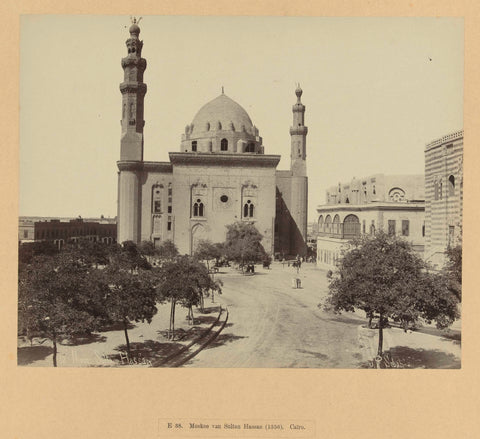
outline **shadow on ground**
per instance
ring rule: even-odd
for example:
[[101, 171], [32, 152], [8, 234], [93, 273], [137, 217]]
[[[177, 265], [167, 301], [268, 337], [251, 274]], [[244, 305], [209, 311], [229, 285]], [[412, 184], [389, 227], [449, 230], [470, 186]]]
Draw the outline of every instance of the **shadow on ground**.
[[99, 334], [88, 334], [90, 335], [75, 336], [62, 340], [60, 344], [70, 346], [76, 346], [88, 344], [93, 343], [106, 342], [107, 337]]
[[27, 365], [39, 360], [42, 360], [53, 353], [53, 348], [49, 346], [28, 346], [24, 347], [17, 348], [17, 364], [20, 366]]
[[302, 349], [297, 349], [297, 352], [301, 352], [300, 353], [309, 355], [321, 360], [324, 361], [328, 360], [329, 358], [328, 356], [319, 352], [309, 351]]
[[235, 341], [239, 339], [248, 338], [243, 336], [238, 336], [231, 334], [220, 334], [212, 341], [205, 347], [205, 349], [209, 349], [218, 347], [231, 342]]
[[[208, 327], [192, 326], [186, 330], [182, 328], [175, 329], [175, 334], [174, 341], [190, 341], [195, 338], [201, 337], [208, 332]], [[160, 330], [156, 332], [167, 341], [168, 338], [168, 330]], [[200, 323], [196, 317], [195, 322], [196, 324]], [[217, 319], [215, 319], [211, 322], [212, 322]]]
[[203, 312], [199, 311], [202, 314], [211, 314], [213, 313], [218, 314], [220, 311], [220, 306], [219, 306], [211, 305], [213, 306], [205, 307]]
[[[392, 368], [411, 369], [415, 368], [436, 369], [457, 369], [461, 368], [461, 362], [459, 358], [452, 354], [447, 353], [434, 349], [416, 349], [405, 346], [397, 346], [384, 352], [384, 356], [388, 359], [387, 364], [391, 364], [386, 368]], [[372, 368], [372, 362], [360, 363], [360, 368]]]
[[348, 324], [357, 325], [364, 323], [365, 323], [365, 319], [363, 319], [352, 317], [348, 317], [344, 315], [335, 315], [329, 314], [329, 318], [325, 320], [328, 320], [334, 322], [344, 323]]
[[[124, 329], [124, 323], [122, 322], [115, 322], [110, 325], [106, 325], [102, 327], [100, 332], [119, 331], [123, 331]], [[130, 322], [129, 322], [127, 326], [128, 330], [132, 329], [136, 327], [136, 325]]]
[[443, 330], [435, 328], [427, 327], [416, 328], [415, 332], [427, 334], [440, 337], [445, 340], [452, 341], [454, 344], [461, 345], [461, 331], [449, 329]]
[[[131, 357], [136, 359], [139, 363], [142, 360], [148, 360], [155, 364], [163, 360], [168, 357], [179, 353], [184, 346], [183, 344], [172, 342], [166, 342], [162, 343], [154, 340], [147, 340], [141, 343], [139, 342], [130, 343], [130, 347]], [[117, 346], [114, 350], [120, 353], [111, 355], [108, 357], [120, 365], [128, 363], [126, 359], [127, 354], [127, 349], [125, 344]]]
[[199, 316], [195, 316], [195, 318], [194, 319], [196, 324], [206, 324], [210, 325], [216, 321], [217, 319], [217, 317], [216, 316], [212, 316], [206, 315], [207, 316], [201, 315]]

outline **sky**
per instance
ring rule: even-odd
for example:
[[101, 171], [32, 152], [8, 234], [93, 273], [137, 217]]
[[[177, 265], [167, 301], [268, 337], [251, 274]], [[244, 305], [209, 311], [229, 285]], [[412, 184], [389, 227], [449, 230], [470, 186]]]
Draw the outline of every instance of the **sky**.
[[[463, 128], [464, 23], [462, 18], [357, 18], [144, 16], [140, 22], [143, 56], [148, 61], [144, 79], [148, 89], [145, 99], [144, 159], [150, 161], [168, 161], [168, 152], [180, 150], [181, 135], [202, 105], [220, 95], [222, 85], [226, 94], [245, 109], [262, 136], [266, 154], [280, 154], [282, 158], [277, 169], [290, 169], [290, 134], [296, 82], [303, 88], [302, 102], [306, 106], [305, 123], [308, 127], [307, 144], [307, 169], [309, 181], [309, 221], [316, 219], [316, 207], [324, 203], [326, 187], [373, 174], [424, 174], [424, 146], [431, 141]], [[121, 83], [124, 75], [120, 62], [127, 54], [125, 42], [129, 36], [130, 16], [60, 15], [22, 15], [21, 20], [20, 49], [20, 216], [95, 217], [116, 215], [117, 183], [117, 162], [120, 156]]]

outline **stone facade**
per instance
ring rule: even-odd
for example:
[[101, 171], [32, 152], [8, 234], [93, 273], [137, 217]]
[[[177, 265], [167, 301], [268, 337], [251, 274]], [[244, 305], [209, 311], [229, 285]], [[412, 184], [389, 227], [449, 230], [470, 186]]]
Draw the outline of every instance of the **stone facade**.
[[192, 254], [199, 240], [207, 239], [213, 242], [223, 242], [226, 237], [226, 226], [240, 220], [253, 223], [263, 236], [262, 244], [267, 252], [293, 255], [306, 253], [308, 185], [306, 167], [306, 137], [308, 129], [304, 125], [305, 106], [301, 102], [302, 91], [299, 85], [295, 91], [298, 100], [293, 107], [293, 124], [291, 128], [292, 159], [290, 171], [277, 171], [280, 155], [266, 155], [259, 131], [243, 108], [223, 93], [201, 108], [182, 134], [179, 152], [169, 152], [169, 162], [147, 162], [143, 160], [143, 112], [146, 87], [142, 79], [147, 62], [140, 56], [143, 43], [138, 39], [140, 30], [135, 22], [130, 28], [130, 37], [127, 41], [128, 56], [122, 60], [125, 81], [119, 86], [122, 93], [122, 129], [118, 183], [118, 242], [131, 241], [152, 241], [156, 246], [167, 239], [173, 241], [181, 254]]
[[327, 191], [327, 204], [317, 207], [318, 219], [317, 260], [318, 266], [331, 269], [335, 267], [343, 249], [348, 241], [363, 234], [374, 234], [380, 230], [390, 234], [403, 237], [412, 243], [414, 249], [423, 255], [425, 230], [424, 176], [420, 175], [410, 175], [386, 176], [381, 173], [361, 179], [353, 179], [349, 182], [330, 187]]
[[426, 230], [426, 240], [425, 259], [439, 269], [445, 264], [445, 252], [448, 247], [461, 244], [463, 199], [463, 131], [459, 131], [435, 140], [426, 145], [425, 152], [425, 170], [426, 216], [425, 220]]

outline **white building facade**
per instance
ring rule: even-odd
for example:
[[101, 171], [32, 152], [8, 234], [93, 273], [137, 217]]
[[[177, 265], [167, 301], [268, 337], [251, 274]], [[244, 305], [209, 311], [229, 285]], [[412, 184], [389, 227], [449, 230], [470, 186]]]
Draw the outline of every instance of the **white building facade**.
[[415, 250], [423, 255], [425, 238], [425, 220], [424, 179], [423, 175], [408, 175], [388, 176], [378, 174], [360, 179], [353, 178], [350, 182], [330, 187], [327, 191], [326, 204], [318, 207], [317, 267], [331, 269], [335, 267], [348, 243], [351, 239], [367, 234], [372, 235], [381, 230], [389, 234], [402, 237], [410, 242]]

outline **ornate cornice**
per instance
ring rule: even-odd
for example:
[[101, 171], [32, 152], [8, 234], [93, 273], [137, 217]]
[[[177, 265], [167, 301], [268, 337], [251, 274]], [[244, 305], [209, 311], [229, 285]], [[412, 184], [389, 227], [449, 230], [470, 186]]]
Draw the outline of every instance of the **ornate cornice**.
[[426, 145], [426, 150], [428, 150], [434, 147], [441, 145], [445, 143], [449, 143], [460, 139], [463, 139], [464, 134], [464, 130], [460, 130], [444, 136], [431, 142]]
[[412, 203], [404, 202], [400, 202], [398, 203], [372, 203], [364, 205], [337, 204], [335, 205], [322, 205], [317, 207], [316, 210], [319, 215], [327, 213], [331, 214], [345, 212], [381, 211], [425, 211], [425, 202], [419, 202]]
[[118, 161], [117, 166], [120, 171], [143, 171], [163, 173], [172, 173], [172, 165], [167, 162], [155, 162], [133, 161]]
[[141, 161], [117, 161], [117, 166], [120, 171], [141, 171], [143, 168], [143, 162]]
[[179, 153], [171, 152], [169, 155], [172, 165], [188, 165], [195, 166], [214, 165], [219, 166], [244, 167], [270, 167], [275, 168], [278, 164], [280, 160], [280, 155], [247, 154], [229, 153], [222, 154], [214, 153], [205, 153], [185, 152]]
[[143, 169], [146, 171], [151, 172], [168, 173], [172, 173], [172, 164], [168, 162], [143, 162]]

